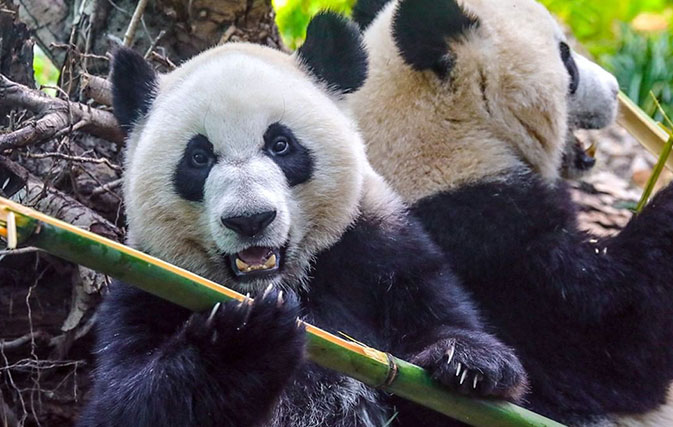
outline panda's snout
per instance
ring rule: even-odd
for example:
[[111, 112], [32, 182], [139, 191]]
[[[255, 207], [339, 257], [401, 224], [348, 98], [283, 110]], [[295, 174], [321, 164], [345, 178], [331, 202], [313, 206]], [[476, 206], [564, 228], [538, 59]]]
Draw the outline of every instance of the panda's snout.
[[276, 210], [271, 210], [253, 214], [227, 217], [223, 216], [221, 217], [221, 221], [224, 226], [229, 229], [244, 237], [254, 237], [267, 228], [273, 221], [276, 217]]

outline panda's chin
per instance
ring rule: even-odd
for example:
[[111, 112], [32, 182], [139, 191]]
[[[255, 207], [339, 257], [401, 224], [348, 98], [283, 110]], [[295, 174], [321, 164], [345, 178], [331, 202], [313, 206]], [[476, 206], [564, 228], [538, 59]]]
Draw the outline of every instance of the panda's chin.
[[257, 246], [253, 246], [234, 254], [225, 255], [226, 260], [235, 278], [243, 281], [265, 279], [269, 279], [278, 275], [282, 268], [285, 251], [285, 247], [279, 248]]

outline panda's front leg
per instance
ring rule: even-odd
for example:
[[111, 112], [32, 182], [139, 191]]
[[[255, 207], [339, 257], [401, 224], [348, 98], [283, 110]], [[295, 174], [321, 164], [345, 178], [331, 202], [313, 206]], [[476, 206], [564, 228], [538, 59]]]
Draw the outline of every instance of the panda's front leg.
[[502, 398], [515, 401], [522, 397], [527, 389], [526, 374], [514, 351], [489, 334], [478, 330], [456, 329], [446, 329], [442, 335], [447, 337], [430, 344], [418, 353], [412, 356], [410, 361], [429, 370], [433, 378], [445, 385], [464, 394], [475, 396]]
[[[305, 333], [303, 326], [298, 324], [299, 304], [293, 295], [283, 297], [282, 292], [267, 290], [264, 294], [256, 297], [254, 301], [230, 302], [215, 305], [210, 312], [193, 314], [185, 325], [182, 333], [187, 341], [198, 348], [205, 365], [214, 371], [219, 378], [223, 398], [236, 415], [228, 414], [232, 420], [231, 426], [259, 425], [260, 420], [267, 421], [283, 389], [303, 360], [304, 353]], [[250, 412], [244, 408], [255, 408]]]
[[303, 360], [305, 333], [296, 320], [300, 310], [297, 301], [291, 297], [282, 298], [279, 293], [270, 291], [252, 301], [225, 303], [203, 313], [189, 314], [182, 308], [120, 283], [116, 283], [102, 307], [101, 318], [105, 320], [98, 325], [98, 364], [95, 375], [94, 392], [79, 421], [79, 426], [210, 426], [257, 426], [267, 421], [283, 389]]

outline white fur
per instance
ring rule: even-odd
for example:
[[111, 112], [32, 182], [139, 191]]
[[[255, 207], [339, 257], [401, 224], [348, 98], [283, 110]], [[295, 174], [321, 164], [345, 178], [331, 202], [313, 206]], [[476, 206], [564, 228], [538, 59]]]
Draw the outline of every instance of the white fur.
[[[296, 289], [305, 283], [312, 259], [322, 250], [336, 243], [348, 227], [362, 214], [379, 216], [390, 223], [397, 219], [404, 208], [399, 199], [367, 162], [364, 146], [353, 121], [325, 88], [306, 74], [296, 58], [261, 46], [245, 44], [228, 44], [202, 53], [168, 75], [161, 76], [158, 92], [147, 117], [137, 124], [127, 142], [124, 185], [130, 242], [156, 256], [244, 292], [264, 289], [269, 283], [268, 279], [241, 284], [231, 277], [222, 254], [236, 253], [251, 246], [279, 247], [289, 242], [281, 273], [274, 284]], [[369, 412], [379, 393], [345, 376], [340, 382], [321, 383], [317, 378], [303, 398], [307, 407], [296, 408], [297, 399], [282, 395], [273, 425], [289, 419], [292, 426], [317, 427], [323, 425], [326, 417], [334, 416], [344, 425], [378, 426], [385, 421], [387, 408]], [[313, 160], [313, 174], [308, 181], [290, 188], [280, 167], [262, 152], [264, 132], [275, 121], [287, 126], [310, 152]], [[173, 176], [189, 139], [201, 133], [213, 144], [217, 160], [205, 182], [203, 202], [187, 202], [174, 189]], [[277, 216], [259, 237], [244, 239], [222, 225], [220, 218], [256, 213], [275, 209]]]
[[[305, 74], [295, 58], [265, 47], [240, 43], [221, 46], [202, 53], [171, 73], [161, 77], [158, 93], [147, 117], [139, 123], [129, 138], [126, 158], [125, 191], [130, 241], [155, 255], [230, 286], [236, 286], [225, 267], [222, 255], [235, 253], [253, 245], [278, 247], [289, 241], [282, 274], [275, 283], [296, 288], [305, 280], [311, 258], [319, 251], [335, 243], [359, 214], [364, 193], [363, 183], [372, 181], [373, 171], [367, 162], [362, 142], [351, 119], [333, 101], [332, 96]], [[263, 135], [268, 126], [278, 121], [289, 127], [304, 146], [310, 150], [314, 163], [314, 173], [308, 181], [290, 189], [280, 168], [262, 152]], [[199, 132], [209, 138], [219, 159], [206, 180], [203, 203], [186, 201], [175, 192], [172, 181], [174, 172], [189, 139]], [[241, 215], [272, 209], [277, 211], [277, 217], [259, 238], [244, 240], [221, 225], [219, 217]], [[269, 281], [245, 285], [243, 292], [267, 285]]]
[[[465, 8], [480, 19], [479, 28], [470, 31], [462, 41], [450, 42], [457, 61], [449, 79], [442, 81], [431, 71], [417, 72], [404, 63], [394, 42], [391, 31], [391, 21], [397, 5], [396, 0], [387, 5], [365, 32], [365, 41], [370, 58], [369, 78], [361, 90], [349, 96], [348, 101], [358, 120], [364, 135], [370, 160], [375, 169], [385, 177], [407, 202], [412, 202], [440, 191], [483, 180], [497, 180], [510, 171], [531, 169], [552, 182], [557, 179], [570, 115], [579, 123], [587, 123], [587, 116], [598, 117], [601, 112], [613, 112], [616, 108], [614, 81], [604, 70], [575, 54], [580, 72], [580, 86], [573, 97], [569, 92], [569, 76], [560, 56], [559, 43], [565, 39], [558, 24], [544, 7], [532, 0], [467, 0], [462, 2]], [[598, 99], [590, 90], [601, 90]]]
[[580, 77], [577, 91], [569, 97], [569, 119], [571, 127], [586, 129], [600, 129], [613, 123], [616, 117], [618, 107], [617, 96], [620, 87], [615, 77], [598, 65], [579, 54], [572, 53], [578, 68]]
[[[462, 40], [449, 43], [457, 61], [449, 77], [444, 82], [431, 71], [417, 72], [405, 63], [392, 37], [391, 24], [397, 4], [394, 0], [385, 7], [365, 32], [365, 42], [370, 58], [369, 78], [361, 90], [349, 96], [347, 100], [359, 122], [365, 140], [370, 161], [407, 203], [412, 203], [427, 196], [472, 183], [505, 179], [513, 171], [533, 170], [552, 183], [559, 177], [559, 166], [566, 139], [569, 124], [574, 127], [599, 128], [611, 123], [616, 116], [618, 87], [615, 78], [597, 65], [573, 52], [580, 76], [579, 87], [573, 95], [569, 90], [570, 78], [560, 56], [559, 43], [566, 39], [556, 21], [542, 5], [532, 0], [462, 0], [463, 7], [481, 20], [479, 27], [468, 32]], [[598, 420], [596, 425], [673, 425], [673, 407], [668, 404], [658, 410], [635, 417], [616, 416]]]

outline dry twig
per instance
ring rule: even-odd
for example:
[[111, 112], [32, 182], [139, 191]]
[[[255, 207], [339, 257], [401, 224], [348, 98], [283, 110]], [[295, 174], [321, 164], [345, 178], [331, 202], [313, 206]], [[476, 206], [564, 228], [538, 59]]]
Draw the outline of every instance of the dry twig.
[[25, 205], [31, 206], [40, 211], [75, 225], [119, 241], [123, 235], [119, 229], [97, 213], [71, 197], [49, 186], [16, 163], [0, 155], [0, 168], [6, 168], [26, 182], [25, 187], [15, 195], [14, 199]]
[[34, 331], [12, 340], [0, 340], [0, 348], [5, 351], [10, 350], [14, 350], [26, 344], [33, 342], [37, 339], [44, 339], [48, 338], [47, 334], [41, 331]]
[[123, 43], [125, 47], [130, 47], [133, 41], [137, 27], [142, 17], [145, 8], [147, 4], [147, 0], [139, 0], [137, 4], [130, 22], [126, 32], [124, 36]]
[[124, 138], [122, 133], [112, 113], [94, 108], [80, 103], [63, 100], [51, 97], [43, 93], [12, 81], [0, 74], [0, 104], [14, 108], [25, 108], [41, 116], [36, 121], [10, 133], [0, 135], [0, 151], [36, 143], [53, 137], [64, 130], [72, 129], [80, 129], [93, 135], [121, 144]]
[[45, 153], [23, 153], [22, 155], [27, 157], [36, 159], [53, 158], [64, 160], [79, 162], [90, 163], [104, 164], [110, 168], [116, 171], [121, 171], [122, 167], [113, 163], [108, 159], [104, 157], [100, 158], [96, 158], [81, 156], [76, 156], [55, 152], [47, 152]]

